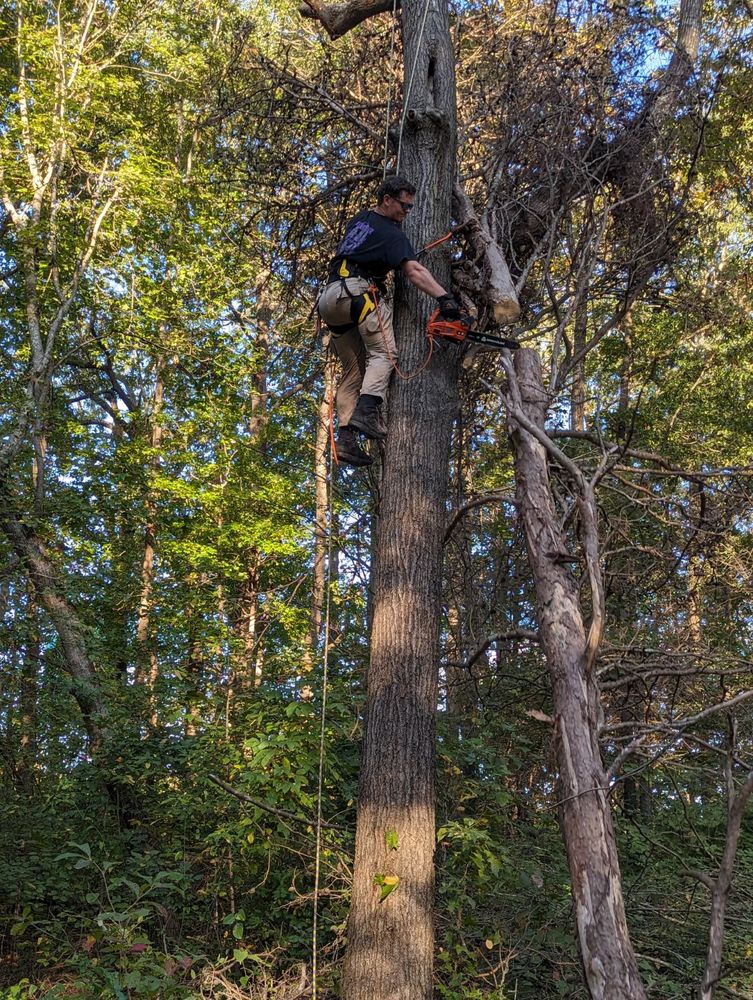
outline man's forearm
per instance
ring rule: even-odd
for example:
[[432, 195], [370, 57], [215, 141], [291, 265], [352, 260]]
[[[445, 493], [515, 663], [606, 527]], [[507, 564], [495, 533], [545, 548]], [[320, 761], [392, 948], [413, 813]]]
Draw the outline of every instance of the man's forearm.
[[422, 291], [431, 296], [437, 298], [447, 293], [445, 289], [438, 283], [429, 270], [417, 261], [406, 261], [401, 268], [403, 272], [410, 282]]

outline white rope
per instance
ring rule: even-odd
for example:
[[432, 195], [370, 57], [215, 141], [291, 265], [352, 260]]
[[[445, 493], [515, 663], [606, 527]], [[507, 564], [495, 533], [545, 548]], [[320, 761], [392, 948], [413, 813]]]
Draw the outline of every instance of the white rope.
[[[326, 560], [325, 584], [326, 592], [324, 634], [321, 719], [317, 803], [315, 868], [314, 901], [312, 936], [312, 1000], [317, 1000], [318, 978], [318, 911], [321, 861], [323, 776], [324, 777], [326, 713], [328, 686], [328, 664], [330, 644], [331, 575], [332, 555], [332, 497], [333, 451], [330, 444], [328, 477], [327, 516], [327, 532], [328, 536]], [[328, 391], [330, 395], [333, 391], [332, 379], [328, 379]], [[331, 403], [329, 420], [331, 421]]]
[[383, 180], [386, 176], [389, 147], [389, 129], [391, 109], [391, 105], [394, 82], [395, 46], [397, 0], [393, 0], [391, 39], [389, 63], [389, 71], [390, 77], [386, 112], [385, 129], [385, 138], [383, 164]]
[[396, 167], [396, 173], [399, 174], [400, 166], [403, 129], [408, 108], [414, 78], [418, 60], [421, 50], [422, 40], [429, 8], [431, 0], [425, 0], [423, 15], [417, 42], [415, 55], [406, 93], [405, 92], [398, 141], [398, 149]]

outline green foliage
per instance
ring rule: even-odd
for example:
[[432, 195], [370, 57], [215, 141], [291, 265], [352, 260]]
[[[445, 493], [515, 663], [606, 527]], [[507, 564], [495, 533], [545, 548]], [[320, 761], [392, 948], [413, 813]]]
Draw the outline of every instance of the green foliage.
[[[318, 476], [312, 460], [323, 371], [310, 339], [310, 294], [347, 215], [366, 197], [360, 177], [381, 176], [390, 30], [386, 17], [327, 45], [293, 0], [126, 3], [92, 5], [13, 3], [2, 8], [0, 147], [4, 201], [0, 213], [0, 446], [23, 424], [23, 441], [1, 486], [2, 510], [22, 518], [51, 560], [56, 594], [75, 617], [108, 711], [102, 742], [93, 752], [77, 702], [65, 645], [5, 534], [0, 539], [0, 996], [10, 998], [193, 998], [233, 986], [252, 995], [310, 955], [322, 687], [320, 635], [312, 635]], [[629, 315], [585, 357], [586, 426], [593, 439], [559, 442], [590, 473], [598, 467], [602, 440], [626, 449], [599, 489], [608, 622], [602, 661], [605, 725], [692, 715], [720, 698], [748, 668], [751, 645], [751, 296], [749, 47], [724, 41], [740, 14], [712, 3], [698, 87], [711, 91], [720, 59], [731, 82], [709, 101], [704, 150], [695, 149], [694, 113], [681, 115], [654, 188], [665, 212], [687, 185], [687, 213], [672, 222], [672, 249]], [[584, 998], [568, 874], [556, 813], [557, 779], [546, 718], [552, 711], [550, 683], [537, 643], [535, 601], [515, 505], [512, 467], [500, 401], [476, 377], [498, 371], [488, 356], [464, 375], [448, 516], [469, 503], [447, 541], [438, 747], [437, 994], [447, 1000]], [[502, 233], [535, 206], [541, 182], [570, 168], [574, 136], [613, 135], [647, 87], [651, 45], [667, 33], [661, 9], [604, 11], [569, 22], [560, 9], [513, 6], [502, 20], [494, 4], [458, 7], [455, 40], [460, 63], [461, 175], [503, 193]], [[691, 995], [703, 967], [709, 909], [706, 891], [687, 871], [715, 871], [724, 841], [726, 719], [715, 715], [669, 746], [654, 738], [627, 763], [612, 793], [630, 927], [651, 999]], [[322, 958], [336, 971], [344, 944], [369, 634], [369, 576], [379, 481], [341, 471], [334, 476], [330, 670], [324, 763], [321, 924]], [[590, 273], [587, 328], [593, 334], [626, 294], [639, 227], [620, 215], [640, 199], [615, 193], [591, 171], [574, 204], [558, 205], [551, 244], [526, 275], [524, 333], [551, 363], [572, 350], [575, 288]], [[749, 994], [753, 833], [745, 817], [727, 927], [723, 983]], [[43, 337], [70, 291], [73, 299], [53, 343], [49, 391], [30, 419], [24, 416], [32, 355], [29, 315], [36, 303]], [[550, 472], [562, 519], [577, 546], [577, 519], [555, 464]], [[373, 879], [383, 901], [401, 885], [387, 864]], [[738, 753], [751, 755], [750, 712], [738, 712]], [[553, 424], [569, 424], [567, 383], [552, 401]], [[93, 221], [107, 206], [89, 262], [77, 273]], [[693, 573], [701, 638], [690, 636], [689, 581]], [[509, 247], [518, 277], [534, 232]], [[608, 727], [602, 744], [607, 762], [624, 746]], [[384, 830], [384, 847], [402, 858], [400, 830]], [[30, 470], [43, 451], [42, 488], [35, 490]], [[51, 178], [40, 196], [30, 162]], [[589, 105], [581, 120], [568, 117], [583, 93]], [[245, 798], [222, 791], [209, 777], [216, 774]], [[19, 226], [8, 216], [9, 203], [29, 217]], [[559, 356], [548, 324], [562, 325]], [[513, 164], [487, 178], [489, 162]], [[553, 141], [564, 129], [567, 155]]]

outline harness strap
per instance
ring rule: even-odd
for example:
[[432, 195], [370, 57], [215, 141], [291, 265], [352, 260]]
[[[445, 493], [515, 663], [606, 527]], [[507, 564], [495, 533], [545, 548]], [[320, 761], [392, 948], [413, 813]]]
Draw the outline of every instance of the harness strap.
[[384, 292], [384, 280], [376, 277], [365, 272], [355, 263], [343, 257], [338, 267], [332, 267], [329, 272], [328, 283], [349, 278], [359, 278], [378, 287], [380, 291]]

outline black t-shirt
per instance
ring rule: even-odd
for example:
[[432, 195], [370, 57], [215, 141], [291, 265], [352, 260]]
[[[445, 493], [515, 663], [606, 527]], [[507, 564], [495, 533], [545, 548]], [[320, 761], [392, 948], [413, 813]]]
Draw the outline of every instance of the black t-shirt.
[[382, 281], [391, 270], [398, 268], [405, 260], [416, 260], [417, 256], [410, 242], [397, 223], [372, 210], [362, 210], [349, 222], [344, 236], [330, 264], [330, 278], [343, 277], [343, 260], [352, 263], [363, 276]]

